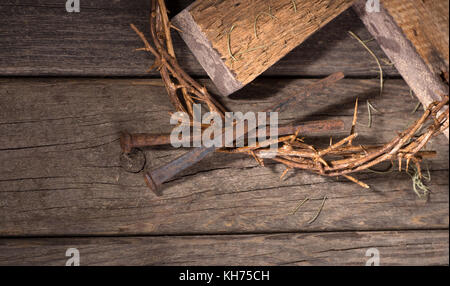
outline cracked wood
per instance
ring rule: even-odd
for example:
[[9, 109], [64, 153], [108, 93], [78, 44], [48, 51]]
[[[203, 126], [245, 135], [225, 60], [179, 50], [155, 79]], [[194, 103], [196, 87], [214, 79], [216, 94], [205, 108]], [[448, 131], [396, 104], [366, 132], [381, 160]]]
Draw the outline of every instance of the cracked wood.
[[380, 265], [384, 266], [393, 265], [449, 265], [449, 235], [447, 230], [425, 231], [412, 231], [396, 231], [307, 233], [302, 234], [294, 233], [246, 235], [184, 236], [154, 237], [82, 238], [62, 238], [0, 239], [0, 265], [43, 265], [64, 266], [68, 258], [65, 255], [67, 249], [75, 247], [80, 251], [81, 266], [108, 265], [129, 265], [144, 266], [157, 265], [188, 266], [199, 265], [203, 266], [214, 265], [240, 266], [253, 265], [286, 265], [290, 266], [317, 265], [343, 265], [364, 266], [369, 258], [365, 253], [371, 248], [377, 248], [380, 254]]
[[[0, 236], [39, 235], [98, 235], [102, 234], [125, 235], [141, 234], [238, 233], [260, 232], [365, 230], [382, 229], [439, 229], [448, 227], [448, 143], [443, 136], [436, 138], [427, 148], [438, 151], [438, 157], [428, 162], [432, 177], [430, 202], [426, 203], [416, 198], [408, 175], [395, 172], [387, 174], [362, 173], [357, 178], [373, 186], [373, 191], [367, 191], [341, 177], [338, 181], [304, 172], [291, 172], [283, 182], [279, 180], [283, 167], [267, 161], [268, 168], [263, 168], [250, 158], [238, 155], [213, 154], [203, 162], [168, 183], [160, 198], [148, 191], [141, 175], [126, 173], [119, 165], [119, 132], [123, 130], [156, 133], [170, 132], [169, 115], [172, 109], [160, 80], [30, 79], [0, 79], [0, 133], [8, 135], [0, 137], [0, 213]], [[305, 97], [299, 106], [279, 117], [282, 124], [329, 118], [342, 119], [350, 130], [355, 97], [359, 97], [363, 104], [368, 98], [381, 113], [373, 113], [373, 128], [367, 128], [367, 108], [362, 104], [357, 129], [361, 137], [357, 142], [364, 144], [379, 144], [388, 140], [419, 116], [420, 112], [410, 114], [417, 102], [409, 96], [409, 87], [401, 80], [387, 80], [384, 96], [379, 97], [379, 80], [364, 80], [346, 79], [315, 97]], [[265, 109], [281, 99], [291, 96], [301, 87], [316, 80], [294, 79], [265, 79], [255, 81], [236, 95], [222, 101], [231, 110], [246, 112]], [[186, 152], [166, 147], [144, 150], [150, 167], [159, 165]], [[329, 199], [321, 214], [313, 224], [307, 224], [317, 211], [325, 194]], [[306, 139], [312, 143], [329, 144], [329, 135], [320, 135]], [[312, 198], [295, 216], [291, 215], [293, 209], [306, 197]], [[348, 131], [334, 135], [335, 141], [346, 136]], [[202, 81], [206, 86], [214, 91], [210, 81]]]

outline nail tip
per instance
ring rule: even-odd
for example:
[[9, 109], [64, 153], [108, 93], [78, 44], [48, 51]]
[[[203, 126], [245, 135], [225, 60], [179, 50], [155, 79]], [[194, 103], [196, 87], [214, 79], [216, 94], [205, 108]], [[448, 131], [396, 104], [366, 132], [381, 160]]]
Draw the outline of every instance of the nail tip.
[[161, 194], [157, 185], [154, 181], [150, 174], [148, 172], [144, 174], [144, 178], [147, 185], [150, 190], [158, 196], [161, 196]]

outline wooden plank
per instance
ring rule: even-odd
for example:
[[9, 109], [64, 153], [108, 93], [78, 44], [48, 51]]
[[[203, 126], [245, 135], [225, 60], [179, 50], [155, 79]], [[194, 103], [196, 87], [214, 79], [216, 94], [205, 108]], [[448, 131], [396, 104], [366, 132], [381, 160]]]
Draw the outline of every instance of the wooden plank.
[[226, 0], [217, 2], [206, 0], [198, 0], [172, 19], [173, 23], [184, 32], [180, 34], [217, 87], [220, 93], [226, 96], [231, 94], [248, 84], [287, 54], [351, 6], [356, 0], [336, 0], [302, 1], [294, 6], [292, 1], [275, 1], [256, 0], [239, 2]]
[[106, 238], [53, 238], [31, 239], [0, 239], [0, 265], [43, 265], [64, 266], [69, 258], [65, 256], [67, 248], [77, 248], [80, 253], [80, 266], [111, 265], [133, 265], [138, 266], [155, 265], [191, 266], [227, 265], [231, 266], [260, 265], [343, 265], [364, 266], [370, 257], [366, 256], [368, 249], [375, 248], [379, 251], [380, 265], [449, 265], [449, 236], [448, 231], [405, 231], [353, 232], [265, 234], [259, 235], [237, 235], [170, 237], [128, 237]]
[[[133, 23], [148, 34], [148, 1], [144, 0], [127, 1], [85, 0], [81, 3], [81, 13], [66, 13], [64, 2], [53, 0], [26, 1], [7, 0], [0, 3], [0, 34], [2, 38], [0, 42], [0, 75], [27, 76], [37, 76], [41, 75], [62, 76], [160, 76], [157, 72], [146, 73], [147, 69], [152, 65], [152, 58], [143, 52], [135, 52], [136, 48], [142, 47], [140, 40], [130, 28], [129, 24]], [[305, 76], [321, 76], [343, 70], [347, 75], [371, 77], [378, 75], [378, 67], [359, 44], [346, 33], [351, 29], [365, 39], [372, 38], [353, 11], [348, 11], [336, 19], [279, 62], [264, 74], [268, 76], [298, 75]], [[174, 33], [175, 47], [181, 66], [192, 75], [206, 76], [204, 70], [197, 62], [178, 35]], [[193, 2], [191, 0], [167, 1], [173, 16]], [[385, 64], [385, 73], [390, 76], [398, 76], [397, 70]], [[380, 58], [384, 58], [383, 52], [378, 48], [375, 42], [368, 43]]]
[[[427, 63], [429, 59], [422, 44], [417, 39], [415, 40], [407, 37], [410, 35], [400, 28], [406, 23], [396, 22], [401, 15], [390, 15], [395, 12], [395, 3], [403, 7], [398, 1], [386, 1], [391, 10], [380, 7], [380, 12], [367, 12], [365, 7], [367, 1], [361, 0], [354, 5], [355, 11], [359, 14], [362, 20], [377, 41], [408, 84], [424, 106], [429, 106], [432, 102], [441, 100], [441, 96], [449, 94], [449, 90], [448, 83], [445, 83], [441, 74], [445, 69], [438, 73], [434, 72], [434, 68]], [[415, 8], [412, 6], [407, 6], [408, 11]], [[448, 128], [444, 134], [449, 137]], [[448, 61], [445, 68], [448, 72]]]
[[411, 42], [420, 56], [425, 61], [431, 72], [446, 79], [448, 83], [449, 61], [449, 2], [440, 0], [425, 1], [415, 0], [406, 1], [398, 0], [391, 0], [387, 1], [383, 1], [383, 6], [393, 18], [405, 35]]
[[[409, 176], [395, 172], [384, 174], [363, 173], [357, 177], [374, 187], [370, 192], [341, 178], [337, 180], [303, 172], [290, 173], [285, 181], [280, 182], [282, 167], [271, 163], [264, 169], [248, 157], [214, 154], [167, 185], [161, 197], [157, 197], [146, 188], [142, 175], [126, 173], [120, 166], [119, 131], [165, 133], [170, 131], [169, 112], [173, 111], [160, 80], [31, 79], [0, 79], [0, 140], [0, 236], [40, 235], [160, 234], [264, 232], [401, 229], [447, 228], [449, 219], [448, 194], [448, 143], [443, 135], [432, 141], [428, 148], [439, 152], [438, 157], [428, 162], [432, 177], [430, 187], [433, 193], [427, 204], [414, 194]], [[360, 123], [357, 128], [361, 138], [354, 142], [376, 144], [386, 142], [421, 114], [411, 114], [417, 101], [409, 96], [409, 89], [402, 80], [387, 80], [384, 96], [379, 97], [379, 81], [347, 79], [317, 96], [305, 98], [302, 105], [280, 116], [280, 123], [336, 118], [344, 120], [349, 130], [356, 96], [361, 100]], [[252, 83], [234, 97], [223, 100], [230, 110], [238, 111], [263, 110], [281, 98], [290, 96], [312, 80], [298, 79], [264, 79]], [[156, 166], [185, 152], [168, 148], [145, 149], [149, 168]], [[372, 129], [366, 128], [368, 117], [365, 102], [368, 98], [383, 114], [374, 113]], [[321, 215], [312, 225], [307, 223], [316, 213], [325, 194], [329, 198]], [[296, 205], [307, 196], [312, 199], [295, 215], [290, 215]], [[307, 138], [308, 142], [329, 144], [329, 136]], [[335, 140], [344, 137], [347, 133], [334, 135]], [[202, 81], [210, 88], [210, 81]]]

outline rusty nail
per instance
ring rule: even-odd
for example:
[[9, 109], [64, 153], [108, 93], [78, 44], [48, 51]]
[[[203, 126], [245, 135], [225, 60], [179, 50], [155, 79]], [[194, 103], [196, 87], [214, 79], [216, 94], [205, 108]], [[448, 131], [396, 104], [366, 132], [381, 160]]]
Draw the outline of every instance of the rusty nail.
[[[145, 176], [147, 183], [151, 190], [158, 194], [158, 190], [161, 185], [177, 175], [177, 174], [200, 161], [209, 154], [215, 151], [216, 147], [205, 148], [207, 147], [201, 147], [186, 153], [173, 161], [155, 170], [146, 173]], [[266, 112], [276, 112], [283, 111], [289, 107], [294, 105], [301, 97], [301, 95], [309, 95], [313, 92], [315, 92], [333, 84], [342, 79], [345, 75], [341, 72], [337, 72], [325, 78], [306, 87], [296, 95], [277, 103], [276, 105], [266, 110]]]
[[[214, 146], [209, 148], [198, 148], [179, 157], [173, 161], [163, 166], [152, 171], [148, 171], [144, 174], [147, 185], [157, 196], [161, 195], [158, 191], [161, 185], [177, 175], [179, 173], [183, 171], [197, 162], [201, 161], [207, 155], [215, 150]], [[308, 135], [333, 131], [340, 131], [344, 130], [344, 122], [341, 120], [326, 120], [322, 121], [315, 121], [293, 126], [293, 125], [284, 126], [279, 128], [279, 133], [292, 134], [298, 131], [303, 135]]]
[[127, 154], [131, 152], [135, 148], [139, 148], [152, 146], [165, 145], [170, 144], [170, 135], [163, 135], [141, 134], [142, 133], [136, 134], [131, 134], [125, 131], [121, 132], [120, 141], [121, 148], [123, 152]]
[[[131, 153], [134, 148], [139, 148], [166, 145], [170, 144], [170, 134], [145, 134], [141, 133], [137, 134], [131, 134], [127, 132], [121, 132], [120, 143], [123, 153], [127, 154]], [[299, 129], [302, 130], [302, 134], [306, 135], [319, 133], [323, 131], [338, 130], [342, 129], [344, 125], [343, 121], [335, 120], [328, 120], [324, 121], [319, 121], [309, 122], [297, 125], [286, 125], [278, 127], [278, 135], [281, 136], [293, 134]], [[265, 131], [267, 136], [270, 134], [270, 126], [267, 126]]]

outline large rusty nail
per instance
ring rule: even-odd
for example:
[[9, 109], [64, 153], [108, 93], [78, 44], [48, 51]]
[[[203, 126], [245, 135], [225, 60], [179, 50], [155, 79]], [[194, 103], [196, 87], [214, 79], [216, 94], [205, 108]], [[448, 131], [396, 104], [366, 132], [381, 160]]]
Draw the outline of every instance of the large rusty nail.
[[[214, 152], [217, 149], [214, 147], [201, 147], [186, 153], [173, 161], [153, 171], [148, 172], [145, 174], [145, 178], [149, 186], [154, 192], [158, 194], [158, 189], [161, 185], [177, 175], [177, 174], [200, 161], [209, 154]], [[344, 78], [344, 74], [341, 72], [337, 72], [306, 87], [299, 91], [299, 93], [287, 99], [280, 101], [274, 106], [264, 111], [267, 112], [278, 112], [283, 111], [292, 106], [301, 99], [301, 96], [307, 96], [324, 88], [331, 85]]]
[[[135, 148], [151, 147], [154, 146], [167, 145], [171, 144], [171, 134], [147, 134], [141, 133], [135, 134], [131, 134], [127, 132], [121, 132], [120, 143], [123, 153], [128, 154]], [[302, 134], [306, 135], [317, 134], [323, 131], [330, 131], [331, 129], [327, 124], [338, 130], [342, 129], [344, 125], [343, 121], [331, 120], [326, 121], [321, 121], [309, 122], [297, 125], [286, 125], [278, 127], [278, 135], [281, 136], [293, 134], [299, 129], [302, 130]], [[270, 125], [265, 128], [266, 136], [270, 136]], [[185, 143], [192, 143], [192, 139]], [[248, 128], [245, 125], [245, 130]]]
[[[157, 195], [161, 195], [158, 191], [160, 186], [195, 163], [200, 161], [205, 157], [216, 149], [214, 146], [209, 148], [195, 148], [195, 150], [188, 152], [169, 163], [152, 171], [144, 172], [145, 180], [149, 188]], [[283, 133], [286, 134], [292, 134], [298, 131], [302, 135], [311, 135], [320, 133], [333, 131], [335, 132], [344, 130], [344, 122], [341, 120], [325, 120], [323, 121], [316, 121], [300, 124], [302, 125], [290, 125], [279, 128], [279, 134]]]
[[169, 163], [155, 170], [147, 172], [144, 175], [147, 185], [153, 192], [159, 196], [161, 195], [159, 189], [163, 184], [171, 179], [181, 172], [185, 170], [191, 166], [195, 163], [200, 161], [209, 154], [214, 152], [215, 147], [211, 147], [209, 148], [195, 148], [195, 150], [188, 152]]

